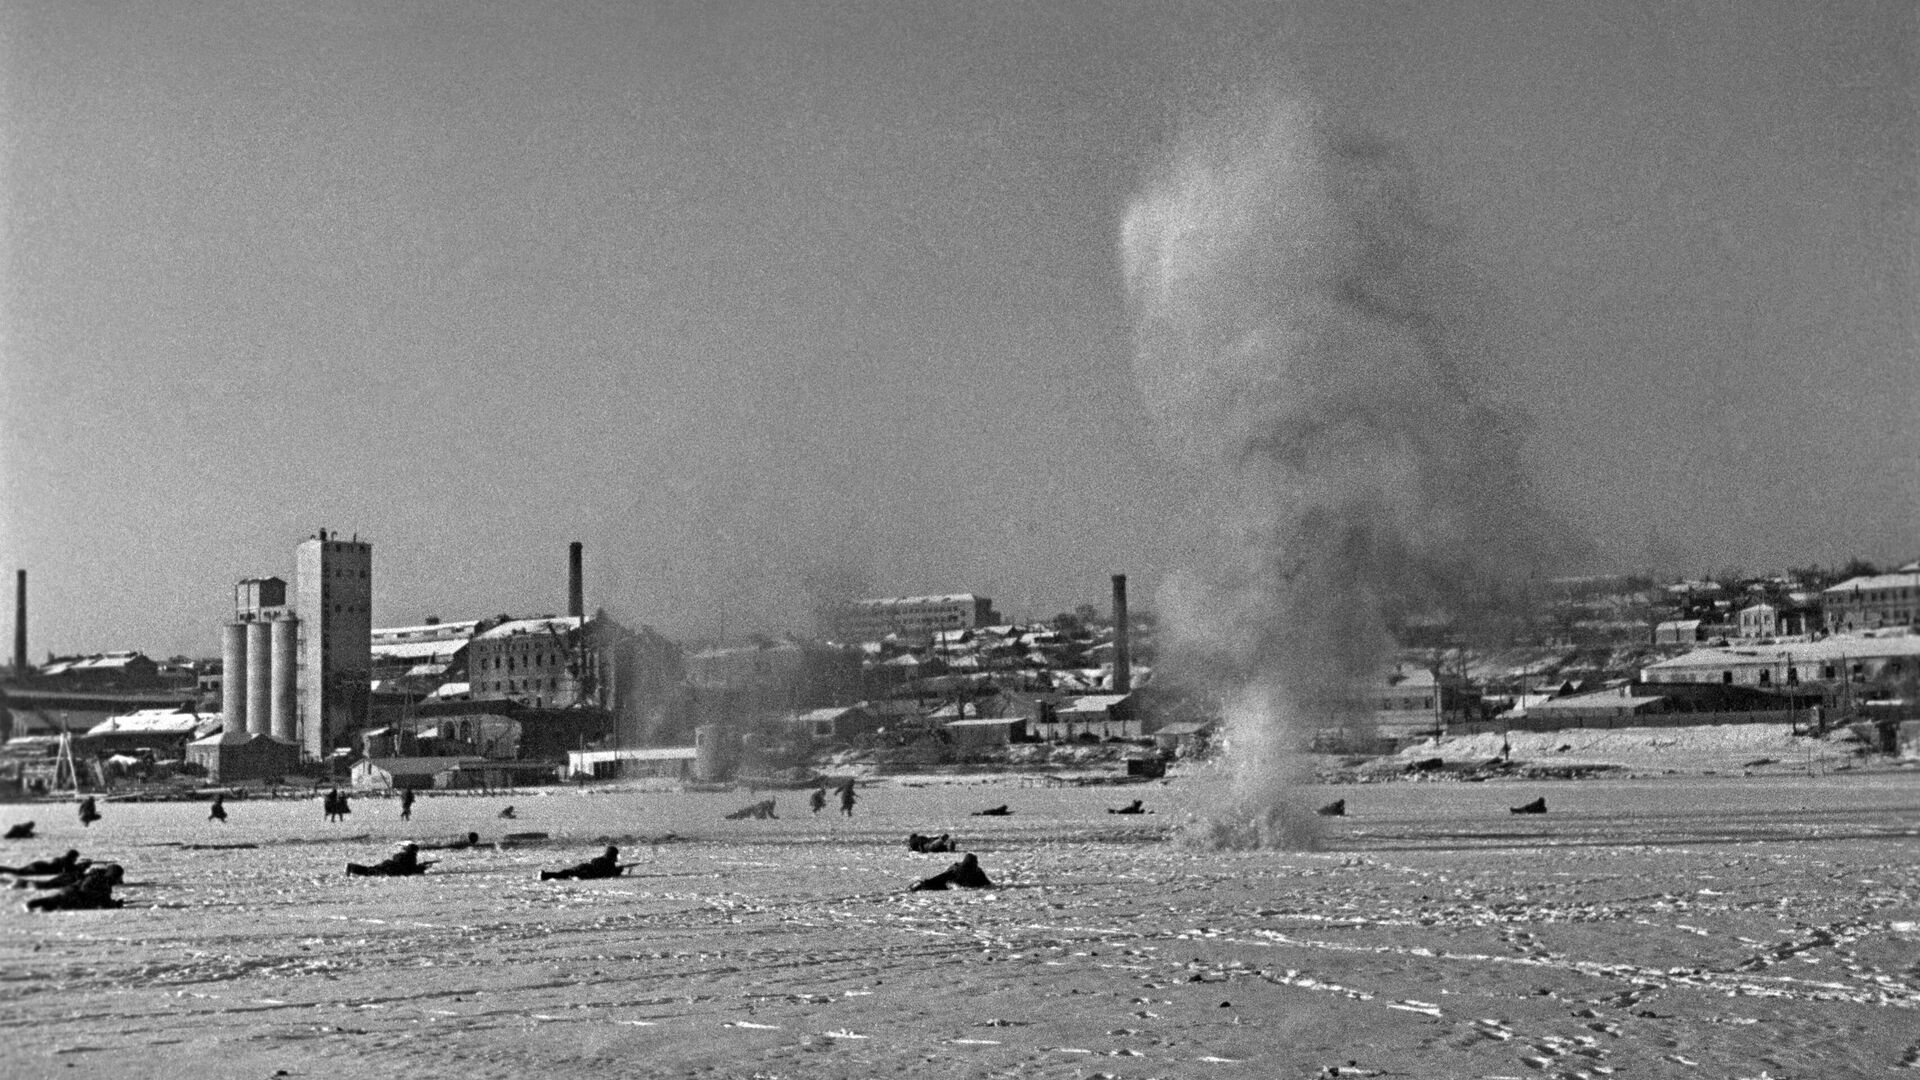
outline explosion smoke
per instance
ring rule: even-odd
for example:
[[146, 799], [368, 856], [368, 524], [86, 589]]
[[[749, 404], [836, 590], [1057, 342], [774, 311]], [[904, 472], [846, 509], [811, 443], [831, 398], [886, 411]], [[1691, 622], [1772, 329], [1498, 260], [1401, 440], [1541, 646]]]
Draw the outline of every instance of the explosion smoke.
[[1491, 582], [1530, 568], [1551, 545], [1522, 468], [1513, 428], [1483, 399], [1469, 366], [1477, 310], [1437, 231], [1419, 213], [1410, 171], [1391, 147], [1327, 136], [1298, 102], [1270, 101], [1194, 134], [1163, 178], [1135, 201], [1124, 225], [1123, 253], [1136, 330], [1136, 376], [1152, 415], [1168, 437], [1218, 480], [1220, 549], [1209, 562], [1176, 576], [1163, 599], [1176, 639], [1176, 662], [1232, 689], [1226, 724], [1238, 803], [1199, 831], [1201, 842], [1234, 846], [1304, 846], [1312, 842], [1314, 816], [1288, 799], [1306, 732], [1331, 727], [1365, 731], [1371, 715], [1363, 697], [1391, 656], [1394, 620], [1413, 612], [1437, 613], [1468, 621], [1486, 615]]

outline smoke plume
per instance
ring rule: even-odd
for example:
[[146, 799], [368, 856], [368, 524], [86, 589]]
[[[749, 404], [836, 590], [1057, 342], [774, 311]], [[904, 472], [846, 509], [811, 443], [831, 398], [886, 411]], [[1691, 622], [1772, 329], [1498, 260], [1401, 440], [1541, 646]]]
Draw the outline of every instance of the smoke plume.
[[1416, 612], [1472, 622], [1489, 616], [1500, 579], [1531, 570], [1553, 545], [1523, 472], [1515, 429], [1488, 403], [1476, 380], [1480, 309], [1470, 277], [1451, 261], [1441, 232], [1422, 217], [1408, 164], [1387, 144], [1332, 136], [1297, 102], [1271, 100], [1191, 133], [1162, 177], [1135, 201], [1125, 223], [1122, 250], [1135, 323], [1137, 380], [1156, 423], [1216, 483], [1218, 551], [1174, 579], [1162, 600], [1177, 642], [1174, 663], [1231, 689], [1227, 728], [1238, 802], [1202, 829], [1205, 841], [1236, 846], [1310, 845], [1313, 816], [1289, 800], [1302, 741], [1314, 730], [1370, 728], [1366, 694], [1392, 660], [1394, 623]]

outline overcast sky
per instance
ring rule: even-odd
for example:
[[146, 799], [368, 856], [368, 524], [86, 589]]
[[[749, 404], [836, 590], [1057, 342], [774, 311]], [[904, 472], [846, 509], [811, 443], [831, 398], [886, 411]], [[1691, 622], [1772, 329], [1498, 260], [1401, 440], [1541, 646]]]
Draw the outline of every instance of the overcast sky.
[[1531, 416], [1528, 457], [1544, 492], [1616, 567], [1703, 570], [1920, 556], [1920, 352], [1916, 348], [1916, 7], [1910, 2], [1419, 3], [285, 3], [268, 0], [130, 5], [0, 2], [4, 293], [0, 298], [0, 563], [30, 571], [32, 653], [120, 648], [213, 655], [236, 578], [293, 572], [293, 546], [322, 525], [374, 541], [376, 624], [564, 610], [566, 542], [586, 543], [589, 604], [681, 636], [804, 624], [812, 597], [976, 591], [1016, 617], [1105, 604], [1108, 574], [1132, 573], [1142, 600], [1195, 543], [1197, 478], [1158, 444], [1130, 375], [1132, 341], [1119, 264], [1119, 223], [1190, 124], [1255, 91], [1293, 95], [1335, 128], [1397, 143], [1485, 303], [1485, 365], [1504, 401]]

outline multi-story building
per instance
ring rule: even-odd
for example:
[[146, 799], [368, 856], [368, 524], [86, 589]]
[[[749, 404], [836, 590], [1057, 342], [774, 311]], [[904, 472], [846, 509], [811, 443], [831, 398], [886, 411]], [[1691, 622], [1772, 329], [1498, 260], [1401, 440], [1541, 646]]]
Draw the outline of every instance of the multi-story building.
[[300, 615], [298, 642], [298, 710], [300, 735], [305, 752], [312, 757], [323, 756], [368, 722], [371, 644], [372, 546], [356, 537], [349, 540], [323, 529], [298, 546], [296, 560], [296, 607]]
[[510, 700], [527, 707], [551, 709], [583, 707], [601, 709], [617, 717], [623, 738], [636, 735], [659, 721], [658, 713], [684, 678], [678, 647], [647, 627], [635, 632], [610, 619], [603, 611], [590, 616], [553, 616], [505, 621], [476, 633], [467, 644], [465, 658], [470, 697], [476, 702]]
[[535, 707], [600, 706], [610, 688], [611, 657], [592, 647], [593, 621], [580, 616], [508, 620], [472, 637], [467, 648], [470, 691], [474, 700], [512, 700]]
[[1821, 598], [1826, 629], [1834, 634], [1897, 626], [1920, 627], [1920, 563], [1906, 565], [1893, 573], [1852, 578], [1822, 591]]
[[988, 597], [966, 594], [866, 599], [849, 603], [828, 613], [827, 635], [842, 642], [876, 641], [891, 635], [907, 638], [929, 638], [936, 633], [998, 624], [1001, 620]]

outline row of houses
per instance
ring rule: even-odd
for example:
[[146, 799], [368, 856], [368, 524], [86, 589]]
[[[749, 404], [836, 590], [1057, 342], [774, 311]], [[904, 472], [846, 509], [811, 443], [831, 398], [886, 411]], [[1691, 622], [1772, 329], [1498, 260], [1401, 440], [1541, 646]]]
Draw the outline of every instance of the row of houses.
[[[1774, 595], [1757, 597], [1744, 604], [1721, 598], [1699, 607], [1708, 617], [1690, 614], [1656, 623], [1654, 634], [1655, 645], [1690, 646], [1723, 639], [1749, 641], [1823, 634], [1854, 634], [1901, 628], [1920, 629], [1920, 562], [1889, 573], [1857, 576], [1817, 591], [1775, 590]], [[1684, 589], [1680, 606], [1691, 609], [1692, 586], [1675, 586]]]

